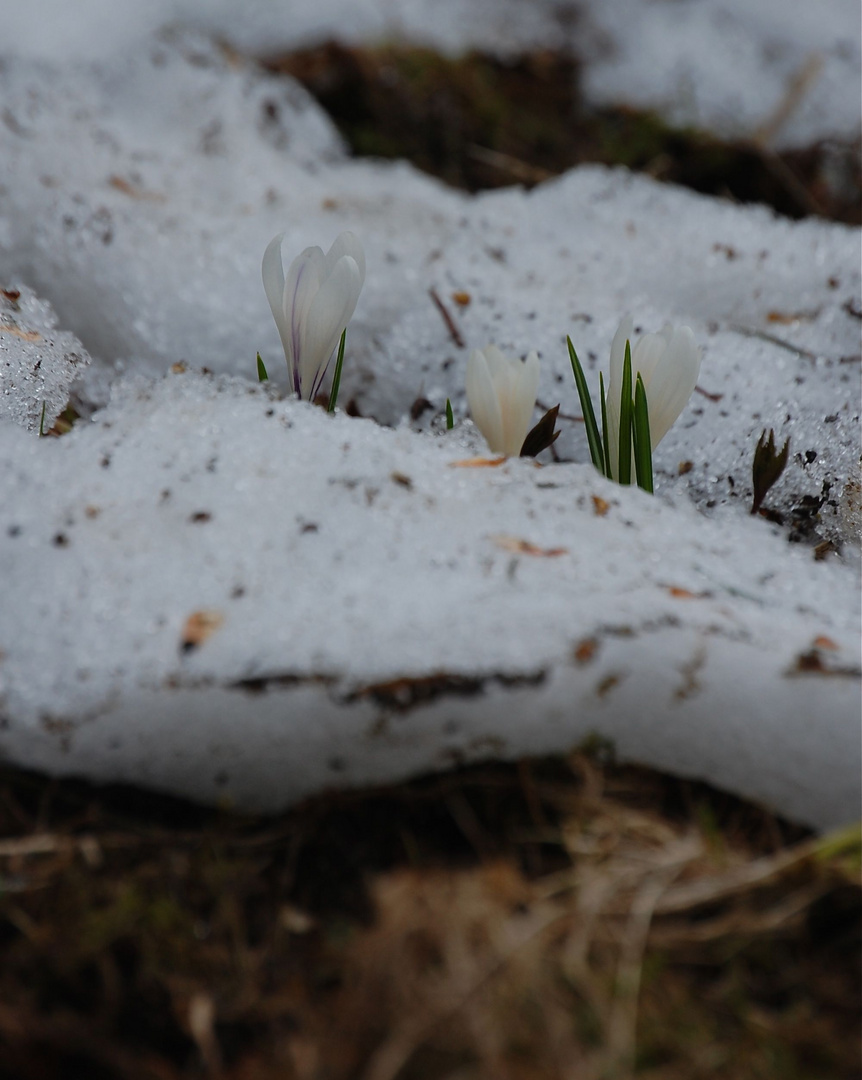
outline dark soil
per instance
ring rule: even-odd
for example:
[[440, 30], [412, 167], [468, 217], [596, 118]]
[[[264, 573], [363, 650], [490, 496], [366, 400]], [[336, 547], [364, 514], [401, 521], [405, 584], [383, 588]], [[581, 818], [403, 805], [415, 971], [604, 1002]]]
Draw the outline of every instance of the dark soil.
[[760, 141], [724, 141], [700, 130], [673, 128], [652, 112], [624, 108], [591, 109], [580, 94], [578, 61], [559, 52], [536, 52], [506, 63], [476, 51], [454, 61], [429, 50], [404, 46], [350, 48], [332, 43], [266, 60], [269, 70], [290, 74], [302, 82], [330, 114], [356, 155], [406, 159], [452, 185], [474, 191], [519, 183], [530, 186], [584, 162], [625, 166], [704, 193], [740, 201], [764, 203], [792, 218], [815, 215], [853, 224], [862, 223], [862, 167], [859, 146], [823, 142], [802, 150], [776, 152], [770, 148], [768, 132]]
[[860, 1075], [860, 894], [858, 833], [820, 844], [770, 814], [705, 787], [575, 754], [571, 759], [477, 767], [388, 789], [318, 798], [278, 817], [256, 818], [202, 808], [128, 788], [101, 788], [9, 770], [0, 773], [0, 1080], [138, 1080], [215, 1076], [237, 1080], [399, 1080], [578, 1078], [849, 1080]]

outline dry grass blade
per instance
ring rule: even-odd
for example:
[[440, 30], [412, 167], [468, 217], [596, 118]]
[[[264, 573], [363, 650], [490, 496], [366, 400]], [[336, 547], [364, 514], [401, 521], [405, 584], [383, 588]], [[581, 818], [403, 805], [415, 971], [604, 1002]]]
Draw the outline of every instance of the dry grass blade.
[[761, 911], [734, 909], [711, 920], [695, 922], [674, 920], [670, 926], [652, 927], [651, 944], [667, 949], [676, 949], [694, 944], [709, 944], [732, 936], [751, 938], [783, 930], [806, 914], [814, 903], [829, 889], [826, 881], [816, 881], [782, 898], [771, 907]]
[[600, 754], [466, 769], [381, 791], [333, 794], [272, 820], [212, 812], [137, 792], [104, 794], [91, 787], [0, 772], [0, 1069], [24, 1080], [71, 1075], [117, 1080], [187, 1080], [205, 1075], [245, 1080], [624, 1080], [636, 1072], [646, 1080], [702, 1080], [717, 1076], [846, 1080], [858, 1065], [860, 908], [858, 828], [817, 839], [735, 799], [643, 770], [618, 768]]
[[14, 839], [0, 840], [0, 858], [14, 858], [38, 854], [51, 854], [61, 851], [66, 851], [72, 846], [72, 842], [66, 837], [59, 837], [49, 834], [35, 834], [35, 835]]
[[659, 916], [689, 911], [696, 907], [714, 903], [751, 890], [774, 883], [783, 876], [813, 861], [824, 848], [824, 840], [816, 839], [736, 867], [717, 877], [710, 876], [697, 880], [682, 883], [669, 890], [659, 901], [656, 911]]
[[568, 913], [556, 911], [542, 916], [536, 920], [535, 924], [525, 930], [522, 938], [503, 956], [489, 965], [470, 984], [464, 991], [442, 1004], [431, 1016], [421, 1015], [408, 1018], [402, 1028], [389, 1037], [375, 1052], [363, 1076], [363, 1080], [394, 1080], [425, 1041], [444, 1023], [462, 1011], [475, 996], [492, 980], [501, 974], [512, 961], [517, 953], [533, 944], [548, 930], [568, 917]]
[[616, 983], [616, 991], [607, 1031], [608, 1056], [613, 1065], [614, 1072], [621, 1079], [634, 1075], [636, 1043], [637, 1012], [643, 962], [654, 912], [661, 895], [682, 867], [681, 863], [649, 876], [635, 896], [621, 946]]

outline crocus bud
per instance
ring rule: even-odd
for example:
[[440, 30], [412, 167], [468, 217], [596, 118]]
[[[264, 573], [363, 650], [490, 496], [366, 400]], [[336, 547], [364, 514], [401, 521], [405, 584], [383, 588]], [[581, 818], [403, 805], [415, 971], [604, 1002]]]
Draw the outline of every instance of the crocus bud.
[[[687, 326], [674, 327], [669, 323], [658, 333], [645, 335], [631, 345], [633, 386], [639, 372], [642, 377], [648, 405], [651, 448], [655, 448], [680, 415], [694, 390], [700, 370], [701, 355], [692, 330]], [[633, 320], [628, 314], [622, 320], [613, 340], [611, 351], [609, 386], [607, 400], [610, 460], [613, 477], [617, 478], [618, 464], [619, 411], [626, 341], [633, 338]]]
[[531, 352], [523, 363], [518, 357], [506, 357], [495, 345], [489, 345], [484, 349], [475, 349], [468, 359], [466, 373], [466, 388], [468, 403], [473, 419], [485, 438], [492, 452], [509, 456], [519, 455], [529, 428], [535, 404], [539, 378], [539, 360], [536, 351]]
[[301, 398], [312, 401], [320, 389], [339, 340], [354, 312], [365, 277], [365, 259], [361, 244], [352, 232], [343, 232], [338, 236], [326, 255], [317, 247], [309, 247], [293, 260], [285, 278], [281, 249], [284, 234], [280, 234], [271, 241], [264, 254], [262, 265], [263, 285], [282, 341], [292, 387]]

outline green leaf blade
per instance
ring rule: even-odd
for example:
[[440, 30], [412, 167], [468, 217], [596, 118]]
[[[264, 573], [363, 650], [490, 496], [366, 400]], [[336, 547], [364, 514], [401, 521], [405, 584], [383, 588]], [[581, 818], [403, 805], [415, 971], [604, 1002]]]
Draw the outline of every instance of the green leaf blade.
[[339, 343], [335, 369], [328, 406], [328, 412], [333, 413], [336, 407], [341, 378], [346, 338], [346, 327], [341, 336]]
[[268, 374], [259, 352], [257, 354], [257, 371], [259, 382], [268, 381]]
[[608, 479], [613, 479], [611, 468], [611, 458], [609, 442], [609, 428], [607, 416], [605, 391], [602, 373], [600, 372], [599, 378], [600, 382], [600, 400], [601, 410], [603, 447], [605, 467], [604, 472]]
[[605, 463], [601, 436], [599, 432], [592, 403], [583, 370], [570, 337], [567, 336], [567, 344], [575, 382], [581, 405], [592, 462], [599, 471], [605, 473]]
[[632, 447], [632, 365], [630, 344], [628, 340], [626, 344], [620, 405], [619, 451], [618, 482], [622, 485], [630, 485], [631, 481]]
[[641, 375], [638, 372], [636, 380], [633, 417], [633, 431], [635, 458], [636, 476], [638, 486], [649, 493], [653, 493], [653, 474], [647, 397]]
[[454, 415], [450, 399], [447, 397], [446, 404], [446, 426], [447, 430], [452, 430], [454, 427]]

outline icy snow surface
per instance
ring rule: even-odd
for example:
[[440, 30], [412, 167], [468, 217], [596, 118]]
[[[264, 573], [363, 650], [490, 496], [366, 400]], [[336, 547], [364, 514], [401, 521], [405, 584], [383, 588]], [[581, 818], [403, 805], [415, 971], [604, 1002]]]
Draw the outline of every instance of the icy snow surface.
[[54, 771], [141, 782], [208, 800], [226, 796], [247, 807], [272, 808], [329, 785], [365, 783], [479, 758], [566, 749], [595, 732], [614, 740], [620, 754], [765, 800], [795, 818], [825, 826], [853, 816], [858, 808], [858, 684], [856, 678], [808, 670], [815, 661], [841, 672], [857, 660], [858, 622], [846, 598], [847, 574], [838, 563], [813, 563], [808, 549], [790, 548], [758, 520], [742, 519], [733, 529], [602, 479], [589, 465], [541, 467], [522, 459], [494, 468], [452, 467], [475, 452], [475, 442], [454, 433], [438, 439], [281, 400], [239, 379], [185, 373], [151, 383], [126, 377], [110, 407], [63, 439], [36, 442], [18, 428], [0, 426], [0, 474], [3, 478], [0, 566], [4, 583], [1, 750], [15, 759]]
[[57, 417], [67, 406], [73, 385], [91, 360], [78, 340], [70, 333], [56, 329], [56, 318], [49, 304], [35, 296], [31, 289], [0, 280], [0, 419], [13, 421], [34, 432], [50, 430]]
[[[348, 160], [328, 119], [296, 84], [260, 74], [193, 33], [174, 31], [95, 66], [7, 58], [0, 67], [0, 287], [36, 288], [95, 359], [75, 389], [80, 405], [110, 403], [61, 439], [40, 439], [9, 422], [0, 424], [0, 755], [47, 770], [131, 781], [207, 799], [273, 809], [323, 787], [391, 779], [476, 758], [567, 749], [594, 732], [614, 740], [620, 754], [763, 800], [796, 819], [824, 827], [859, 814], [859, 231], [814, 221], [796, 224], [602, 168], [583, 168], [527, 194], [515, 189], [474, 198], [447, 190], [408, 167]], [[657, 453], [658, 497], [607, 485], [590, 467], [563, 339], [571, 332], [594, 386], [624, 309], [647, 331], [670, 319], [691, 324], [704, 348], [701, 389]], [[366, 244], [369, 277], [350, 331], [341, 400], [394, 429], [287, 401], [253, 383], [257, 348], [280, 381], [283, 359], [260, 281], [260, 257], [272, 234], [287, 228], [286, 251], [329, 242], [348, 227]], [[450, 463], [484, 452], [464, 413], [463, 375], [468, 348], [492, 341], [521, 355], [534, 346], [543, 354], [542, 404], [562, 403], [560, 456], [576, 463], [459, 468]], [[817, 562], [810, 544], [788, 544], [788, 529], [748, 515], [752, 448], [766, 427], [791, 440], [791, 463], [767, 501], [797, 527], [802, 506], [815, 534], [842, 549]], [[428, 293], [434, 288], [464, 337], [458, 345]], [[65, 347], [43, 360], [46, 378], [63, 379]], [[460, 421], [454, 434], [438, 430], [447, 395]], [[24, 409], [30, 428], [40, 386]]]
[[235, 0], [78, 0], [32, 0], [29, 4], [0, 0], [3, 48], [10, 53], [61, 59], [102, 57], [119, 52], [166, 24], [185, 25], [212, 32], [237, 48], [255, 54], [270, 54], [335, 38], [344, 42], [407, 41], [457, 54], [473, 47], [508, 56], [532, 48], [568, 49], [583, 62], [583, 91], [595, 104], [620, 103], [654, 107], [675, 122], [694, 124], [729, 135], [755, 135], [767, 124], [777, 146], [806, 145], [823, 138], [853, 139], [859, 132], [860, 64], [860, 9], [855, 0], [817, 0], [816, 4], [778, 0], [244, 0], [240, 19]]

